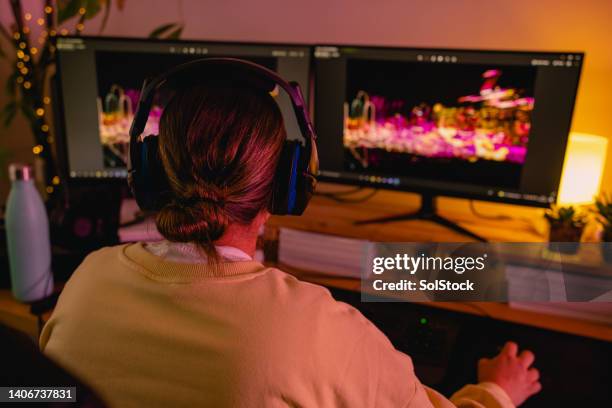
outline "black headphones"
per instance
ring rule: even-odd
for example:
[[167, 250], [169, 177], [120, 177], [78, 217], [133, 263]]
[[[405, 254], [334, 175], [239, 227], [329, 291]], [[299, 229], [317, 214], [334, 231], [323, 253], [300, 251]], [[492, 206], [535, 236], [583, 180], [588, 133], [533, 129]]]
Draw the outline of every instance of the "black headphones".
[[128, 169], [128, 183], [140, 208], [145, 211], [155, 211], [161, 209], [173, 195], [159, 154], [157, 135], [141, 135], [144, 131], [155, 95], [162, 89], [175, 89], [179, 86], [193, 84], [199, 78], [205, 78], [209, 81], [218, 79], [243, 84], [271, 93], [277, 86], [287, 93], [291, 101], [303, 141], [285, 139], [275, 176], [273, 191], [269, 208], [270, 213], [278, 215], [301, 215], [305, 209], [315, 190], [318, 171], [318, 158], [316, 146], [316, 137], [299, 84], [295, 82], [288, 82], [269, 69], [248, 61], [231, 58], [204, 58], [179, 65], [152, 79], [144, 81], [133, 121], [130, 130], [130, 139]]

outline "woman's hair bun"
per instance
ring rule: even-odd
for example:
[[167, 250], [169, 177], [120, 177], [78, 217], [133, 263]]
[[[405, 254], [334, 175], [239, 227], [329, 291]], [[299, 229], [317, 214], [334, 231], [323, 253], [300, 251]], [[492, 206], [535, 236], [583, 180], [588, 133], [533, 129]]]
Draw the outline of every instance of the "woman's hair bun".
[[228, 218], [221, 204], [207, 199], [200, 199], [195, 198], [188, 200], [176, 199], [161, 209], [157, 215], [156, 224], [160, 233], [170, 241], [183, 242], [213, 242], [219, 239], [223, 235], [228, 224]]

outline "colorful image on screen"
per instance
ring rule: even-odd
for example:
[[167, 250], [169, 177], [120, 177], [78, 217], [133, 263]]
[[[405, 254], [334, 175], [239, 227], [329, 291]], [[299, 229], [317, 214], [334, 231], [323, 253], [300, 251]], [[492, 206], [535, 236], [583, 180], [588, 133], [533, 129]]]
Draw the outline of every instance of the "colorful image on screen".
[[377, 170], [384, 167], [388, 158], [397, 166], [426, 161], [501, 162], [519, 166], [524, 163], [528, 148], [532, 114], [535, 103], [534, 93], [535, 71], [529, 67], [437, 64], [390, 61], [360, 60], [347, 60], [347, 87], [344, 108], [343, 145], [350, 154], [349, 167], [356, 170]]
[[[123, 168], [127, 166], [127, 160], [129, 152], [129, 131], [140, 95], [140, 90], [143, 80], [163, 72], [179, 64], [205, 57], [213, 57], [213, 55], [135, 53], [122, 52], [96, 51], [96, 66], [98, 82], [98, 90], [97, 105], [100, 140], [104, 155], [104, 166], [108, 168]], [[155, 99], [143, 135], [159, 134], [159, 123], [167, 95]], [[235, 58], [243, 58], [264, 66], [272, 70], [276, 70], [276, 59], [263, 57], [249, 58], [235, 56]]]

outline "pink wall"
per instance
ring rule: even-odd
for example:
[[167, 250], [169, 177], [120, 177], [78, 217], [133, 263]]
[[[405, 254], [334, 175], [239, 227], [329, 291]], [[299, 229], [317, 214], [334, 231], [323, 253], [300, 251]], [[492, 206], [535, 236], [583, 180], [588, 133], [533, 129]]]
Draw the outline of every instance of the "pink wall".
[[[186, 25], [183, 38], [198, 39], [254, 41], [344, 43], [408, 46], [580, 51], [587, 53], [573, 125], [573, 130], [604, 135], [612, 140], [612, 122], [610, 115], [612, 84], [612, 53], [609, 42], [612, 37], [612, 0], [584, 0], [580, 2], [541, 0], [492, 1], [488, 0], [351, 0], [311, 0], [307, 1], [255, 0], [185, 0], [181, 1], [159, 0], [127, 0], [123, 13], [113, 9], [104, 35], [144, 36], [153, 28], [165, 22], [182, 21]], [[18, 123], [1, 136], [0, 143], [4, 146], [9, 145], [17, 158], [30, 158], [30, 145], [22, 124]], [[612, 186], [612, 144], [611, 142], [605, 180], [606, 186]], [[86, 26], [85, 33], [97, 34], [99, 21], [92, 21]], [[0, 4], [0, 21], [6, 21], [8, 1]], [[31, 8], [33, 14], [39, 7], [40, 1], [26, 0], [24, 4]], [[5, 78], [7, 68], [3, 65], [0, 69], [0, 78]]]

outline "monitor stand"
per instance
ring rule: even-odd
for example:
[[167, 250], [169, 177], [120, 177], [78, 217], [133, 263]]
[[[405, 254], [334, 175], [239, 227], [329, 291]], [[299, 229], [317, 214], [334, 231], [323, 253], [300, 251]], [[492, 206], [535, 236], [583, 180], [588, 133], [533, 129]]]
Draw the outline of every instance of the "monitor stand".
[[421, 194], [421, 207], [415, 212], [382, 217], [359, 221], [355, 221], [355, 225], [363, 225], [379, 223], [384, 223], [397, 221], [424, 220], [432, 222], [469, 237], [477, 241], [486, 242], [486, 239], [464, 228], [452, 221], [437, 214], [436, 202], [437, 196], [430, 194]]

